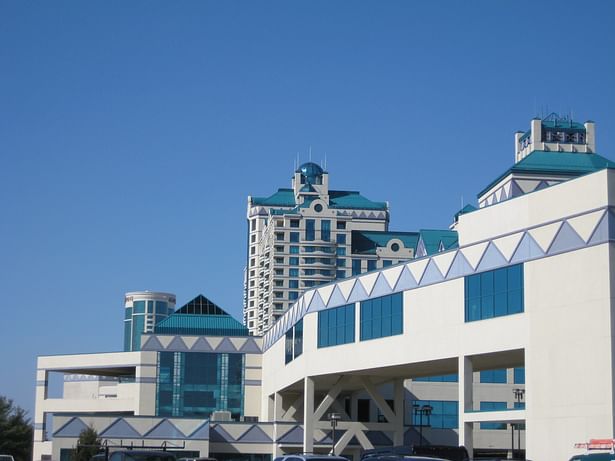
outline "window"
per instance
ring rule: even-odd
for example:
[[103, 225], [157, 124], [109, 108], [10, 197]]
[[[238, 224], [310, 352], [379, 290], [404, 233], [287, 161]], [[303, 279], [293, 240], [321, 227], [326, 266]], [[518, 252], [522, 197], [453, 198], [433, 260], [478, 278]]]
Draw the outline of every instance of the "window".
[[299, 281], [295, 279], [291, 279], [290, 281], [289, 279], [289, 288], [297, 288], [299, 287], [298, 282]]
[[336, 226], [337, 230], [345, 230], [346, 228], [346, 222], [344, 221], [337, 221], [337, 222]]
[[354, 342], [355, 332], [355, 304], [350, 304], [336, 308], [324, 310], [318, 312], [318, 347], [321, 348]]
[[513, 314], [524, 311], [523, 298], [523, 265], [520, 264], [465, 277], [465, 318], [466, 322]]
[[293, 254], [299, 254], [299, 247], [297, 246], [290, 246], [289, 249], [290, 253]]
[[312, 253], [316, 251], [316, 247], [314, 246], [305, 246], [304, 248], [304, 252], [308, 253]]
[[299, 258], [297, 257], [289, 257], [289, 265], [292, 266], [298, 266], [299, 264]]
[[330, 241], [331, 237], [331, 228], [330, 224], [331, 224], [330, 220], [321, 220], [321, 239], [324, 241]]
[[336, 273], [336, 279], [341, 279], [346, 278], [346, 271], [344, 270], [337, 270]]
[[275, 275], [284, 275], [284, 270], [280, 268], [276, 268], [274, 271]]
[[341, 267], [345, 267], [346, 265], [346, 260], [343, 258], [337, 258], [336, 261], [336, 266]]
[[290, 227], [293, 228], [299, 228], [299, 220], [295, 219], [291, 219], [293, 220], [290, 220]]
[[339, 244], [346, 244], [346, 234], [339, 234], [339, 232], [336, 236], [336, 242]]
[[299, 357], [302, 353], [303, 331], [303, 321], [301, 318], [295, 325], [293, 329], [294, 331], [294, 346], [293, 357], [295, 358]]
[[314, 241], [315, 239], [315, 220], [313, 219], [306, 219], [306, 223], [305, 240], [308, 241]]
[[514, 376], [514, 384], [525, 384], [525, 368], [523, 367], [516, 367], [513, 374]]
[[278, 241], [283, 241], [285, 236], [284, 233], [285, 232], [278, 232], [275, 234], [277, 242]]
[[295, 268], [291, 268], [290, 270], [289, 268], [289, 276], [292, 277], [298, 277], [299, 275], [299, 269]]
[[283, 287], [283, 280], [275, 280], [274, 283], [275, 286], [278, 287]]
[[336, 255], [341, 256], [345, 256], [346, 254], [346, 248], [344, 247], [337, 247], [336, 250]]
[[411, 403], [420, 407], [427, 405], [433, 407], [430, 416], [423, 415], [422, 418], [420, 413], [412, 411], [412, 426], [429, 426], [433, 428], [444, 429], [458, 429], [458, 401], [424, 400], [415, 400]]
[[376, 268], [376, 260], [368, 260], [367, 263], [367, 270], [370, 271], [377, 269]]
[[291, 244], [292, 243], [298, 243], [299, 241], [299, 232], [290, 232], [289, 235]]
[[322, 264], [326, 265], [330, 265], [332, 264], [332, 260], [329, 258], [319, 258], [319, 262]]
[[303, 283], [306, 288], [310, 288], [314, 286], [315, 286], [316, 282], [313, 280], [305, 280]]
[[291, 328], [286, 332], [285, 337], [285, 364], [287, 364], [293, 360], [293, 329]]
[[480, 372], [480, 383], [507, 383], [507, 369], [494, 369], [492, 370], [484, 370]]
[[357, 259], [353, 259], [352, 262], [352, 275], [359, 275], [361, 272], [361, 260]]
[[305, 264], [314, 264], [316, 262], [316, 258], [312, 257], [305, 257], [304, 260]]
[[254, 234], [252, 234], [250, 238], [251, 243], [255, 243], [256, 241], [256, 235]]
[[318, 271], [320, 275], [326, 276], [330, 276], [332, 275], [332, 271], [327, 269], [321, 269]]
[[294, 291], [289, 291], [288, 295], [288, 299], [290, 300], [294, 300], [298, 299], [298, 292]]
[[401, 334], [403, 331], [403, 308], [402, 293], [395, 294], [381, 297], [361, 302], [360, 319], [361, 325], [360, 340], [366, 340], [384, 337]]
[[251, 221], [251, 229], [253, 232], [256, 228], [256, 221], [255, 219]]
[[392, 265], [392, 261], [390, 260], [383, 260], [383, 267], [387, 267]]
[[301, 319], [290, 329], [286, 332], [284, 344], [284, 363], [288, 364], [302, 354], [303, 354], [303, 319]]
[[275, 257], [274, 260], [275, 263], [278, 264], [284, 264], [284, 257]]
[[[480, 401], [480, 411], [495, 411], [506, 410], [507, 406], [506, 402], [502, 402]], [[506, 423], [494, 422], [496, 423], [480, 423], [480, 429], [501, 430], [506, 430]]]
[[316, 274], [316, 270], [314, 269], [305, 269], [304, 271], [304, 275], [308, 276], [312, 276]]

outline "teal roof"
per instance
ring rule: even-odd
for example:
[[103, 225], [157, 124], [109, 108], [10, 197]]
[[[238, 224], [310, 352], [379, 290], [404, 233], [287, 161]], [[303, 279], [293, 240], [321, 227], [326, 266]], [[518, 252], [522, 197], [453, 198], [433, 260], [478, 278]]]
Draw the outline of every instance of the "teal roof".
[[468, 204], [466, 205], [456, 213], [455, 213], [454, 217], [455, 221], [457, 221], [460, 215], [466, 214], [476, 210], [478, 209], [474, 206], [470, 204]]
[[174, 313], [154, 326], [154, 333], [159, 334], [188, 335], [203, 336], [249, 336], [249, 330], [238, 321], [229, 315], [208, 315], [186, 314], [180, 314]]
[[364, 197], [357, 191], [329, 191], [330, 204], [330, 208], [352, 209], [387, 210], [388, 208], [386, 202], [378, 202], [372, 201]]
[[[357, 191], [329, 191], [330, 208], [339, 209], [388, 210], [386, 202], [378, 202], [372, 201], [363, 196]], [[252, 197], [252, 205], [290, 207], [295, 207], [296, 205], [293, 189], [286, 189], [282, 188], [269, 197]], [[284, 214], [278, 211], [276, 214]], [[310, 199], [307, 197], [306, 202]]]
[[290, 207], [295, 206], [295, 200], [294, 193], [293, 189], [281, 188], [276, 192], [272, 195], [268, 197], [252, 197], [252, 205], [273, 206], [286, 206]]
[[457, 231], [447, 230], [421, 229], [419, 232], [420, 238], [427, 253], [429, 255], [435, 254], [441, 251], [440, 247], [441, 243], [444, 251], [445, 250], [458, 247], [458, 236]]
[[352, 231], [352, 247], [351, 252], [354, 254], [376, 254], [376, 249], [379, 247], [386, 247], [388, 243], [391, 239], [397, 239], [401, 240], [406, 248], [411, 248], [416, 251], [416, 247], [419, 239], [419, 233], [415, 232], [399, 232], [377, 231]]
[[543, 151], [534, 151], [500, 175], [478, 194], [479, 198], [496, 184], [511, 173], [538, 175], [551, 175], [564, 176], [572, 178], [595, 172], [607, 168], [615, 168], [615, 163], [597, 154], [591, 153], [578, 153]]
[[172, 314], [154, 326], [154, 332], [158, 334], [190, 335], [207, 336], [248, 336], [249, 332], [247, 328], [220, 307], [201, 294], [199, 295], [178, 309]]

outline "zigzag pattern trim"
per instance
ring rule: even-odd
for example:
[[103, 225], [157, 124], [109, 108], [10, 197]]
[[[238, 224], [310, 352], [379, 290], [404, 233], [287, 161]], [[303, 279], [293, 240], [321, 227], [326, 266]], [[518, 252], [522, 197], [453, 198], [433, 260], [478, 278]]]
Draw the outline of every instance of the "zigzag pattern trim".
[[[427, 257], [419, 258], [393, 267], [403, 266], [402, 270], [392, 271], [390, 267], [368, 274], [361, 275], [305, 292], [264, 337], [264, 350], [268, 349], [277, 341], [300, 319], [309, 313], [342, 305], [443, 282], [475, 273], [546, 257], [595, 245], [615, 239], [615, 210], [605, 207], [577, 214], [529, 228], [515, 231], [490, 239]], [[373, 289], [380, 278], [377, 289]], [[334, 291], [337, 296], [330, 296]], [[409, 279], [408, 273], [414, 280]], [[320, 294], [327, 294], [323, 298]]]
[[[262, 346], [259, 341], [251, 337], [233, 337], [233, 341], [226, 338], [220, 342], [210, 340], [206, 337], [200, 337], [195, 341], [193, 341], [191, 347], [188, 347], [180, 335], [173, 335], [168, 342], [169, 335], [162, 335], [150, 334], [143, 344], [140, 350], [147, 351], [163, 351], [186, 352], [207, 352], [230, 353], [251, 353], [258, 354], [262, 353]], [[168, 339], [166, 341], [161, 341], [162, 336]]]

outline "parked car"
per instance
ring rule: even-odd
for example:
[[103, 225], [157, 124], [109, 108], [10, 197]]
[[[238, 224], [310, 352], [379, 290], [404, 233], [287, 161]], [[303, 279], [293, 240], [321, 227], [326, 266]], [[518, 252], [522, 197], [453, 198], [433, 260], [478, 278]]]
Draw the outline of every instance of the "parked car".
[[164, 451], [142, 450], [118, 450], [109, 454], [109, 461], [176, 461], [175, 457], [172, 453]]
[[401, 446], [386, 448], [367, 450], [363, 453], [362, 461], [411, 461], [417, 457], [423, 457], [429, 459], [443, 459], [449, 461], [465, 461], [469, 459], [469, 455], [465, 447], [461, 446], [437, 445], [423, 445], [421, 446], [416, 445], [412, 446]]
[[615, 454], [611, 452], [604, 452], [600, 453], [590, 453], [575, 455], [568, 461], [615, 461]]
[[349, 461], [346, 457], [330, 455], [322, 454], [324, 455], [312, 454], [289, 454], [284, 456], [276, 457], [273, 461]]
[[176, 461], [217, 461], [216, 458], [208, 457], [204, 457], [200, 458], [180, 458]]
[[0, 461], [14, 461], [14, 459], [12, 455], [4, 454], [0, 454]]

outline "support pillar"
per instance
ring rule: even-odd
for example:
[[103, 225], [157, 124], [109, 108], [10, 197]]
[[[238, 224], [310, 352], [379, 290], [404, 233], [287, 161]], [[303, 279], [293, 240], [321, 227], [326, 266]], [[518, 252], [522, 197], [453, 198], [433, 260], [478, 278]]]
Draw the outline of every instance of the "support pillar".
[[459, 445], [465, 446], [471, 459], [473, 456], [473, 423], [465, 423], [465, 412], [473, 410], [473, 365], [470, 357], [460, 356], [458, 360], [459, 394]]
[[278, 443], [279, 433], [278, 422], [282, 421], [283, 413], [283, 396], [277, 392], [268, 400], [272, 401], [272, 419], [274, 423], [273, 431], [273, 449], [274, 457], [282, 456], [282, 453]]
[[303, 423], [304, 427], [303, 442], [303, 453], [313, 453], [314, 429], [314, 379], [311, 377], [304, 377], [304, 412]]
[[405, 412], [404, 397], [405, 391], [403, 379], [396, 379], [394, 382], [394, 410], [396, 418], [395, 421], [394, 444], [396, 446], [402, 446], [404, 443], [404, 416]]

